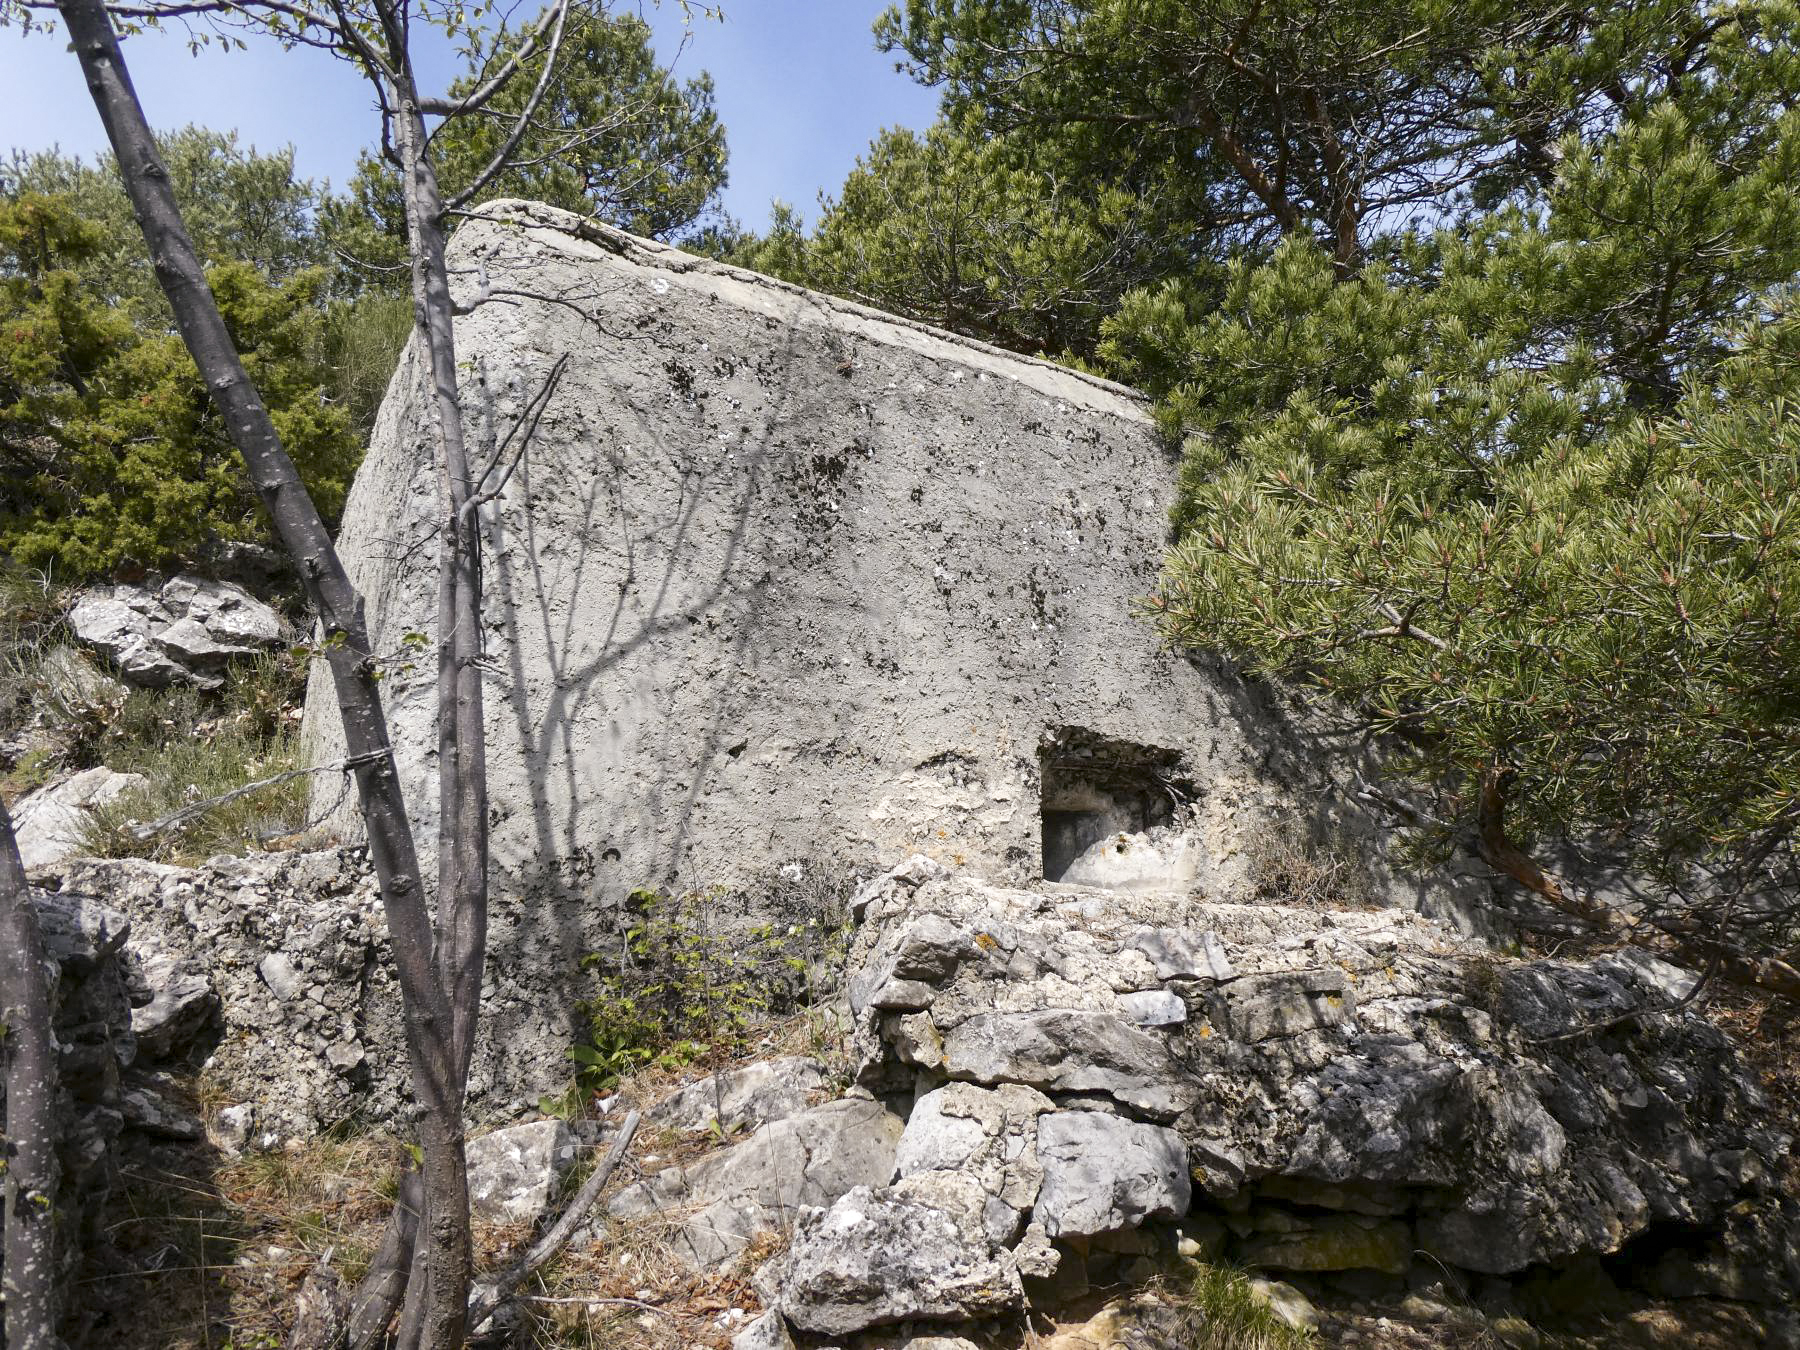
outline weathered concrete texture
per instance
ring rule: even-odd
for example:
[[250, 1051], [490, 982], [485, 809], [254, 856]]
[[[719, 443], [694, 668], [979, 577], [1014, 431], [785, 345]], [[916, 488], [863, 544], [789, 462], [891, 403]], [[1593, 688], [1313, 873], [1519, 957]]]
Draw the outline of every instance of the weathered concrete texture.
[[[481, 459], [528, 405], [558, 358], [569, 358], [530, 452], [487, 515], [489, 771], [498, 916], [494, 949], [528, 942], [541, 960], [573, 962], [598, 943], [597, 912], [635, 885], [709, 882], [824, 850], [889, 863], [916, 850], [1015, 883], [1041, 875], [1041, 747], [1062, 727], [1161, 751], [1157, 767], [1197, 803], [1192, 838], [1154, 866], [1216, 892], [1242, 875], [1241, 846], [1273, 816], [1304, 832], [1321, 794], [1294, 792], [1293, 765], [1319, 770], [1234, 678], [1170, 655], [1133, 608], [1152, 587], [1163, 552], [1175, 465], [1131, 391], [649, 243], [543, 207], [502, 201], [460, 227], [451, 247], [460, 300], [475, 307], [456, 326]], [[426, 827], [420, 854], [430, 857], [435, 797], [432, 662], [410, 668], [406, 634], [432, 632], [436, 604], [433, 535], [441, 512], [415, 353], [397, 373], [345, 515], [340, 548], [368, 602], [408, 803]], [[331, 759], [337, 719], [317, 671], [307, 710], [314, 759]], [[316, 807], [355, 829], [338, 781], [322, 781]], [[1074, 792], [1071, 815], [1141, 827]], [[1095, 842], [1071, 829], [1068, 848]]]

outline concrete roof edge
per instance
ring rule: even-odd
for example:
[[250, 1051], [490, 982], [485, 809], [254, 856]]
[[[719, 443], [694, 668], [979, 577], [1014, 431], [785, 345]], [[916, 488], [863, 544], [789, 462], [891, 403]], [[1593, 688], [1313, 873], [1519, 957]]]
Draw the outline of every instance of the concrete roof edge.
[[669, 244], [638, 236], [600, 221], [542, 203], [518, 199], [494, 199], [464, 213], [469, 222], [511, 222], [539, 229], [551, 229], [596, 244], [637, 264], [662, 268], [671, 272], [713, 275], [803, 298], [820, 307], [859, 319], [918, 333], [945, 344], [1060, 376], [1135, 405], [1140, 414], [1148, 412], [1149, 396], [1132, 387], [1036, 357], [1027, 356], [996, 345], [769, 276], [685, 252]]

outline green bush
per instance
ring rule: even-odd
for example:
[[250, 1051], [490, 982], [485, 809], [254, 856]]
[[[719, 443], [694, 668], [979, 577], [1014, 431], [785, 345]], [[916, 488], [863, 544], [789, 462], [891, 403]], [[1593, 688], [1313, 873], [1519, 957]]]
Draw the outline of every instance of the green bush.
[[352, 301], [336, 301], [327, 312], [325, 331], [325, 360], [330, 373], [332, 398], [345, 412], [360, 443], [366, 443], [373, 430], [375, 418], [413, 325], [411, 298], [403, 294], [370, 291]]
[[1194, 1350], [1304, 1350], [1315, 1342], [1311, 1333], [1288, 1326], [1274, 1311], [1268, 1300], [1258, 1294], [1249, 1277], [1243, 1271], [1227, 1266], [1200, 1264], [1186, 1291], [1186, 1302], [1201, 1316], [1200, 1339], [1194, 1343]]
[[[0, 200], [0, 435], [0, 546], [16, 563], [71, 581], [105, 574], [125, 564], [153, 567], [198, 560], [224, 542], [268, 539], [265, 516], [225, 427], [180, 339], [130, 301], [111, 303], [90, 284], [84, 273], [108, 242], [100, 225], [80, 214], [70, 198], [22, 193]], [[228, 262], [209, 268], [208, 278], [250, 374], [315, 501], [330, 520], [340, 510], [361, 451], [349, 410], [333, 401], [323, 379], [325, 272], [306, 268], [274, 283], [248, 263]]]
[[711, 1052], [743, 1053], [769, 1018], [815, 1005], [827, 998], [845, 954], [848, 929], [843, 906], [846, 881], [831, 869], [813, 868], [782, 878], [791, 895], [759, 895], [759, 912], [798, 911], [796, 923], [723, 927], [718, 918], [740, 898], [722, 886], [672, 897], [647, 889], [634, 890], [626, 904], [636, 917], [625, 932], [620, 955], [590, 953], [582, 966], [598, 975], [599, 993], [580, 1004], [585, 1029], [568, 1054], [577, 1066], [577, 1087], [582, 1093], [604, 1092], [635, 1070], [651, 1065], [680, 1066]]

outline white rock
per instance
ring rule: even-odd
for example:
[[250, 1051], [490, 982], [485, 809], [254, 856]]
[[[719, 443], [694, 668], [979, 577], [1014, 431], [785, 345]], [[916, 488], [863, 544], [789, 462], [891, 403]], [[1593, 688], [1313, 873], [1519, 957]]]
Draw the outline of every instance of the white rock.
[[1151, 1218], [1175, 1217], [1186, 1213], [1191, 1197], [1186, 1146], [1173, 1130], [1098, 1112], [1062, 1111], [1042, 1116], [1038, 1123], [1038, 1156], [1045, 1177], [1034, 1214], [1050, 1237], [1093, 1235], [1134, 1227]]
[[233, 1157], [240, 1155], [247, 1145], [254, 1128], [254, 1107], [249, 1104], [238, 1104], [223, 1108], [217, 1114], [210, 1136], [217, 1147], [228, 1156]]
[[292, 999], [300, 992], [303, 982], [300, 974], [291, 958], [280, 952], [271, 952], [258, 963], [258, 971], [264, 982], [275, 996], [285, 1002]]
[[78, 639], [107, 655], [130, 683], [155, 687], [179, 682], [217, 688], [227, 659], [279, 644], [282, 636], [282, 622], [276, 612], [233, 583], [182, 575], [171, 578], [154, 591], [146, 587], [117, 585], [109, 593], [90, 592], [77, 599], [68, 617]]
[[731, 1072], [715, 1074], [686, 1086], [652, 1107], [645, 1115], [648, 1123], [686, 1130], [710, 1130], [716, 1123], [723, 1132], [756, 1126], [798, 1114], [825, 1085], [825, 1066], [810, 1057], [791, 1056], [753, 1064]]
[[164, 1059], [186, 1046], [198, 1032], [217, 1016], [219, 1003], [208, 978], [189, 969], [189, 964], [163, 952], [137, 962], [138, 975], [151, 992], [151, 1002], [132, 1009], [131, 1024], [141, 1059]]
[[779, 1312], [770, 1309], [752, 1321], [735, 1335], [731, 1343], [731, 1350], [794, 1350], [794, 1343], [786, 1324]]
[[561, 1120], [541, 1120], [498, 1130], [471, 1141], [466, 1147], [471, 1211], [476, 1217], [491, 1222], [534, 1222], [548, 1210], [558, 1182], [575, 1160], [575, 1139]]
[[37, 790], [20, 799], [13, 811], [14, 830], [23, 864], [27, 869], [60, 861], [79, 853], [81, 836], [94, 808], [113, 802], [128, 791], [148, 781], [141, 774], [121, 773], [99, 766]]
[[1254, 1277], [1250, 1282], [1251, 1294], [1260, 1302], [1264, 1304], [1287, 1326], [1298, 1331], [1310, 1331], [1318, 1325], [1318, 1313], [1307, 1297], [1291, 1285], [1281, 1281]]
[[1165, 990], [1151, 990], [1120, 995], [1120, 1003], [1133, 1021], [1142, 1026], [1154, 1027], [1178, 1025], [1187, 1021], [1187, 1008], [1179, 997]]
[[957, 1214], [864, 1187], [845, 1194], [827, 1211], [812, 1211], [799, 1218], [790, 1250], [759, 1275], [759, 1282], [774, 1284], [779, 1309], [794, 1327], [818, 1335], [848, 1335], [872, 1326], [912, 1319], [973, 1319], [1009, 1311], [1021, 1305], [1024, 1293], [1012, 1254], [992, 1245], [978, 1227]]
[[1153, 832], [1118, 833], [1103, 838], [1078, 855], [1056, 879], [1063, 884], [1095, 887], [1121, 891], [1178, 890], [1193, 884], [1203, 865], [1194, 842], [1182, 833], [1160, 830]]
[[852, 1188], [884, 1184], [893, 1175], [895, 1151], [905, 1124], [878, 1101], [839, 1099], [761, 1127], [741, 1143], [713, 1153], [684, 1168], [674, 1166], [617, 1194], [607, 1208], [615, 1218], [635, 1218], [666, 1210], [689, 1212], [672, 1239], [675, 1250], [696, 1265], [715, 1265], [738, 1253], [758, 1233], [777, 1229], [803, 1208], [827, 1205]]

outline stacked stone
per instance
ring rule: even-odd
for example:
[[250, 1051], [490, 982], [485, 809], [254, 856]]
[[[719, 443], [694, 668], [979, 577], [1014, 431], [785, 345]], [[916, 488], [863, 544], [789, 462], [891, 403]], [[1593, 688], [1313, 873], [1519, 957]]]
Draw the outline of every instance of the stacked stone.
[[1655, 1229], [1707, 1235], [1684, 1252], [1650, 1257], [1642, 1278], [1653, 1292], [1779, 1301], [1800, 1275], [1800, 1256], [1775, 1178], [1788, 1145], [1722, 1033], [1691, 1011], [1663, 1012], [1692, 978], [1646, 953], [1624, 950], [1589, 963], [1496, 961], [1421, 916], [1397, 910], [1328, 913], [1101, 892], [1004, 890], [952, 875], [921, 857], [864, 889], [850, 991], [862, 1089], [895, 1100], [913, 1096], [889, 1185], [866, 1185], [799, 1219], [790, 1249], [758, 1274], [765, 1301], [798, 1333], [830, 1338], [897, 1321], [978, 1319], [1022, 1307], [1027, 1294], [1070, 1295], [1095, 1274], [1141, 1278], [1180, 1253], [1402, 1292], [1419, 1265], [1496, 1278], [1608, 1256]]

